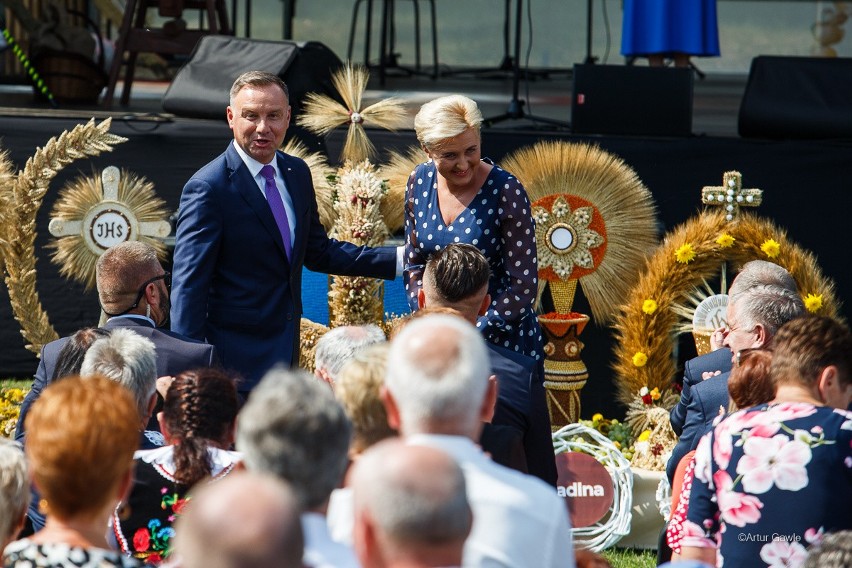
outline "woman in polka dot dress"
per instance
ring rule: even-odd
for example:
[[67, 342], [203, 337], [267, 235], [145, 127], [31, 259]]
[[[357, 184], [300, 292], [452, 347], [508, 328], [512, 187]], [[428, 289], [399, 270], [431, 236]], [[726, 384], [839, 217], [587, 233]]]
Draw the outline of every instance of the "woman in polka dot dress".
[[531, 206], [525, 190], [517, 179], [488, 160], [481, 159], [480, 136], [481, 113], [473, 100], [458, 94], [436, 99], [424, 105], [415, 118], [415, 128], [418, 140], [431, 160], [416, 167], [408, 181], [405, 206], [405, 287], [411, 309], [416, 310], [423, 268], [430, 255], [451, 243], [467, 243], [478, 247], [489, 261], [492, 273], [488, 288], [493, 302], [477, 324], [486, 339], [497, 345], [541, 360], [543, 340], [533, 307], [537, 288], [537, 264], [534, 222], [531, 215]]

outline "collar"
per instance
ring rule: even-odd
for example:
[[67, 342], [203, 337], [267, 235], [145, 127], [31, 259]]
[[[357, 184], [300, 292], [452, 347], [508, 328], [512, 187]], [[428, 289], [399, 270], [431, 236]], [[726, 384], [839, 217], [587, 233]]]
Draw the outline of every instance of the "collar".
[[[234, 140], [233, 145], [238, 154], [247, 167], [252, 176], [256, 178], [260, 175], [260, 171], [265, 164], [259, 162], [247, 154]], [[276, 178], [281, 177], [277, 163], [277, 159], [273, 159], [269, 165], [271, 165], [275, 171]]]
[[150, 324], [151, 327], [156, 328], [158, 327], [156, 323], [150, 318], [144, 315], [138, 314], [123, 314], [121, 315], [115, 316], [108, 319], [107, 322], [111, 322], [120, 323], [116, 320], [124, 319], [128, 319], [137, 320], [144, 323]]
[[406, 443], [414, 445], [419, 445], [433, 447], [444, 451], [460, 463], [464, 460], [469, 460], [473, 456], [484, 456], [480, 447], [469, 438], [462, 436], [457, 436], [436, 434], [420, 433], [411, 435], [406, 437]]

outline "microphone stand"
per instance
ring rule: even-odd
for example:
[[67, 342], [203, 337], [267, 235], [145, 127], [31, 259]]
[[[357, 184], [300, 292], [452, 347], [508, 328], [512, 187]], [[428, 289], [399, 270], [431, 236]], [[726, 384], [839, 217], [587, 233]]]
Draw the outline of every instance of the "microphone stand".
[[519, 98], [521, 69], [520, 70], [522, 18], [523, 13], [522, 8], [523, 0], [516, 0], [517, 4], [514, 55], [512, 63], [513, 93], [506, 112], [498, 116], [487, 118], [483, 121], [486, 126], [491, 126], [499, 122], [510, 120], [519, 120], [524, 119], [544, 124], [565, 128], [570, 128], [570, 123], [526, 113], [524, 109], [525, 101]]

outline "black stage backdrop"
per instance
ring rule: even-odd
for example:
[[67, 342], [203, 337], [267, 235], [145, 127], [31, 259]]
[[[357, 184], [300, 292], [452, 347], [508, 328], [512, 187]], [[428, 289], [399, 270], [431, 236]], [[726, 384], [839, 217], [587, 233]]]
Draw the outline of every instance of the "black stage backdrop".
[[[852, 141], [765, 141], [715, 137], [667, 138], [599, 137], [501, 129], [483, 131], [483, 153], [498, 162], [513, 150], [543, 140], [559, 139], [596, 144], [628, 162], [655, 196], [663, 232], [673, 228], [700, 210], [701, 187], [721, 184], [723, 171], [738, 170], [743, 174], [743, 186], [763, 189], [765, 193], [759, 213], [787, 229], [789, 237], [816, 254], [825, 273], [835, 279], [840, 299], [849, 302], [852, 279], [850, 268], [849, 227], [852, 202]], [[177, 206], [183, 184], [196, 169], [223, 151], [232, 136], [225, 122], [180, 119], [155, 127], [150, 123], [114, 120], [111, 131], [130, 139], [109, 154], [71, 164], [54, 180], [37, 217], [38, 290], [43, 305], [61, 336], [97, 322], [98, 307], [94, 292], [85, 292], [81, 285], [61, 279], [45, 248], [51, 237], [47, 229], [51, 209], [60, 188], [70, 180], [112, 164], [148, 178], [173, 212]], [[582, 355], [591, 375], [582, 396], [584, 418], [598, 411], [610, 416], [624, 413], [616, 402], [611, 367], [613, 341], [611, 330], [591, 324], [581, 336], [586, 346]], [[18, 168], [51, 137], [80, 123], [76, 119], [0, 118], [0, 148], [7, 150]], [[29, 377], [34, 373], [38, 359], [26, 350], [3, 285], [0, 301], [0, 377]], [[374, 131], [369, 136], [383, 152], [404, 149], [417, 143], [412, 131], [393, 133]], [[334, 133], [327, 141], [328, 154], [336, 161], [344, 139], [343, 133]], [[695, 352], [689, 340], [680, 343], [680, 361]], [[324, 145], [311, 137], [310, 148], [322, 151]], [[851, 312], [848, 304], [842, 310], [847, 319]], [[578, 309], [585, 307], [578, 293]]]

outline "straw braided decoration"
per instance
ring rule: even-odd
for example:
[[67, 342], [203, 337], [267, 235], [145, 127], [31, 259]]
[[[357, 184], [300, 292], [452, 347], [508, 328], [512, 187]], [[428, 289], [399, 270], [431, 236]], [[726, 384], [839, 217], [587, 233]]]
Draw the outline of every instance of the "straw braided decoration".
[[795, 279], [808, 311], [820, 315], [838, 317], [840, 307], [833, 281], [822, 273], [813, 254], [801, 248], [787, 236], [786, 232], [770, 221], [743, 211], [732, 221], [727, 221], [724, 209], [703, 212], [670, 232], [642, 271], [638, 282], [628, 293], [615, 325], [617, 344], [615, 354], [614, 369], [618, 377], [619, 399], [628, 405], [642, 387], [657, 388], [662, 392], [670, 388], [676, 370], [672, 347], [679, 317], [672, 307], [680, 303], [696, 287], [719, 272], [721, 263], [728, 261], [738, 266], [755, 259], [769, 260], [787, 269]]
[[[635, 281], [646, 257], [657, 244], [656, 214], [652, 196], [633, 170], [619, 158], [592, 145], [561, 142], [542, 142], [516, 151], [503, 161], [502, 167], [517, 177], [523, 184], [533, 203], [537, 226], [546, 231], [545, 223], [560, 218], [558, 207], [575, 216], [591, 208], [590, 222], [583, 223], [583, 231], [589, 234], [584, 239], [593, 239], [592, 229], [601, 236], [605, 234], [603, 243], [589, 251], [590, 267], [582, 260], [565, 277], [561, 274], [565, 269], [548, 260], [551, 256], [543, 239], [538, 239], [539, 265], [539, 299], [548, 281], [578, 279], [597, 322], [603, 323], [611, 320], [630, 287]], [[544, 212], [535, 204], [555, 200], [549, 210]], [[589, 240], [581, 242], [578, 229], [577, 250]]]
[[2, 193], [6, 194], [11, 184], [11, 196], [3, 198], [3, 209], [0, 213], [0, 248], [6, 271], [5, 281], [8, 289], [14, 316], [21, 326], [21, 332], [27, 342], [26, 349], [38, 354], [42, 346], [58, 337], [41, 305], [36, 288], [36, 257], [34, 249], [36, 216], [51, 180], [67, 165], [75, 160], [111, 151], [115, 145], [128, 139], [109, 133], [111, 118], [98, 124], [93, 119], [84, 125], [78, 125], [70, 131], [65, 131], [57, 138], [52, 138], [29, 159], [13, 183], [8, 183], [8, 175], [0, 178], [0, 183], [6, 178]]
[[[604, 516], [605, 522], [599, 521], [587, 527], [572, 527], [574, 545], [597, 552], [614, 545], [624, 536], [630, 533], [632, 517], [632, 509], [633, 473], [630, 467], [630, 463], [608, 438], [594, 429], [576, 423], [565, 426], [552, 434], [554, 454], [577, 451], [581, 451], [592, 456], [604, 466], [612, 477], [614, 494], [610, 514]], [[581, 436], [591, 438], [591, 442], [582, 439]]]
[[332, 76], [332, 82], [343, 100], [345, 105], [325, 95], [310, 93], [306, 96], [302, 114], [297, 120], [297, 124], [321, 136], [327, 135], [337, 127], [348, 125], [348, 133], [341, 157], [343, 161], [360, 162], [375, 156], [375, 148], [368, 138], [363, 127], [368, 126], [394, 130], [408, 124], [409, 120], [404, 106], [401, 100], [396, 98], [385, 99], [362, 109], [362, 98], [369, 79], [369, 71], [363, 67], [346, 64]]
[[[377, 246], [382, 244], [388, 235], [388, 230], [382, 219], [379, 205], [387, 192], [386, 186], [378, 176], [374, 166], [367, 160], [356, 164], [347, 161], [338, 173], [336, 188], [337, 194], [335, 205], [337, 216], [330, 237], [364, 246]], [[332, 276], [329, 294], [329, 314], [331, 327], [346, 325], [379, 324], [383, 318], [383, 283], [380, 279], [356, 276]]]
[[[94, 289], [96, 282], [96, 264], [99, 256], [87, 246], [82, 234], [62, 236], [47, 245], [52, 250], [51, 261], [60, 267], [60, 275], [82, 282], [87, 290]], [[123, 170], [119, 179], [117, 199], [132, 212], [139, 224], [155, 222], [166, 218], [168, 214], [164, 200], [158, 198], [152, 182]], [[90, 177], [80, 177], [62, 188], [51, 213], [51, 220], [70, 221], [83, 219], [91, 208], [99, 204], [104, 198], [104, 190], [102, 176], [96, 174]], [[138, 236], [138, 240], [152, 246], [162, 261], [167, 257], [167, 250], [163, 240], [142, 232]]]

